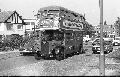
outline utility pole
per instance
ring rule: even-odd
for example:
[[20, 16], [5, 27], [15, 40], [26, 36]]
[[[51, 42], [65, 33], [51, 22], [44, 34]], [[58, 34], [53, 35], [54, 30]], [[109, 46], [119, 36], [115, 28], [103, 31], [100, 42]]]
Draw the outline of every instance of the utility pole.
[[[33, 16], [35, 17], [34, 11], [35, 12], [33, 9], [32, 13], [33, 11]], [[37, 25], [34, 25], [34, 33], [35, 31], [36, 26], [35, 28], [35, 26]]]
[[99, 0], [100, 6], [100, 53], [99, 60], [99, 64], [100, 70], [99, 68], [100, 76], [105, 76], [105, 58], [103, 46], [103, 0]]

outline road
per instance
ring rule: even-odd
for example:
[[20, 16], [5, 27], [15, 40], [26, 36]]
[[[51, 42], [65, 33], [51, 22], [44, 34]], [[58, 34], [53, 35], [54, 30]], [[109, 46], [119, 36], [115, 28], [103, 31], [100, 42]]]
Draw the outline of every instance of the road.
[[[33, 56], [21, 56], [12, 58], [5, 60], [1, 60], [0, 63], [3, 63], [1, 64], [0, 65], [1, 69], [0, 67], [1, 72], [0, 70], [0, 75], [5, 76], [7, 75], [12, 76], [17, 76], [15, 75], [24, 76], [40, 76], [38, 75], [43, 76], [57, 76], [55, 75], [60, 76], [74, 75], [81, 75], [84, 73], [76, 74], [75, 70], [76, 71], [79, 70], [79, 72], [81, 68], [81, 73], [84, 70], [85, 71], [89, 70], [87, 66], [88, 66], [89, 66], [88, 62], [90, 63], [94, 63], [90, 61], [93, 61], [95, 56], [89, 56], [83, 57], [86, 55], [77, 55], [72, 57], [71, 57], [62, 61], [50, 60], [38, 60], [40, 61], [35, 60]], [[83, 67], [85, 67], [86, 65], [86, 68]]]
[[[61, 61], [53, 60], [34, 60], [36, 59], [32, 56], [14, 56], [10, 58], [5, 59], [1, 59], [0, 62], [0, 76], [84, 76], [95, 75], [99, 75], [99, 68], [98, 70], [99, 66], [99, 54], [91, 54], [92, 51], [89, 50], [91, 47], [86, 51], [86, 54], [82, 54], [73, 56], [74, 57], [68, 57], [70, 58]], [[115, 64], [115, 63], [114, 59], [110, 58], [107, 58], [106, 56], [106, 75], [112, 75], [110, 74], [115, 75], [120, 75], [119, 73], [120, 69], [119, 71], [120, 64]], [[114, 47], [114, 49], [118, 48], [119, 47]], [[98, 72], [96, 72], [96, 68], [97, 70]]]

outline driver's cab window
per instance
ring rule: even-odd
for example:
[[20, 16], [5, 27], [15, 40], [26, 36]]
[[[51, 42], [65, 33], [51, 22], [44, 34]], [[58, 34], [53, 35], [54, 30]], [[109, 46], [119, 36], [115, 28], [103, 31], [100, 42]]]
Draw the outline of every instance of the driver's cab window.
[[100, 42], [100, 39], [96, 39], [98, 40], [95, 40], [95, 42]]
[[45, 41], [50, 41], [51, 39], [50, 40], [51, 36], [52, 38], [51, 33], [47, 32], [44, 32], [42, 36], [42, 40]]
[[72, 39], [73, 34], [71, 33], [66, 33], [66, 39]]

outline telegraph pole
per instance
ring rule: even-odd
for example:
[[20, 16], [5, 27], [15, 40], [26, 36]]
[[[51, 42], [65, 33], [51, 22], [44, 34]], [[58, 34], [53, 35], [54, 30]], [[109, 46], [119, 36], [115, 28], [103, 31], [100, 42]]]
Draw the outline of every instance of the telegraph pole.
[[99, 0], [100, 6], [100, 53], [99, 60], [99, 64], [100, 70], [99, 68], [100, 76], [105, 76], [105, 58], [103, 46], [103, 0]]

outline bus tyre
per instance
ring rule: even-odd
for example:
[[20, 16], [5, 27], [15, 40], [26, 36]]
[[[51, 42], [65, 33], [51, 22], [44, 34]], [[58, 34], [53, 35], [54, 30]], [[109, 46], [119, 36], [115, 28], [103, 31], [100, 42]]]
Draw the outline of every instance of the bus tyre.
[[39, 60], [43, 58], [40, 56], [36, 53], [34, 55], [34, 56], [36, 60]]
[[64, 50], [62, 47], [58, 47], [60, 48], [55, 49], [55, 52], [59, 52], [56, 54], [56, 60], [58, 60], [59, 61], [64, 59], [64, 52], [63, 54]]
[[57, 54], [56, 56], [56, 60], [60, 61], [64, 59], [64, 56], [60, 54]]

